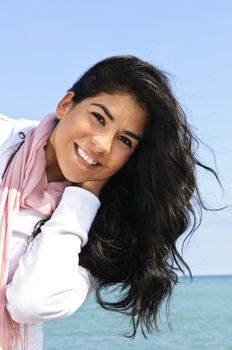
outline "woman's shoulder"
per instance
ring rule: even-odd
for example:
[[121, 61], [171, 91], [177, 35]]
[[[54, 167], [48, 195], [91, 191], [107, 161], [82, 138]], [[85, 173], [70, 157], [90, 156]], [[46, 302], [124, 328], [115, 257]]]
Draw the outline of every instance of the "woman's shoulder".
[[0, 113], [0, 122], [7, 122], [8, 121], [9, 122], [13, 120], [13, 119], [4, 115]]
[[14, 125], [18, 125], [20, 127], [30, 126], [30, 125], [34, 126], [38, 125], [40, 121], [38, 120], [23, 118], [13, 118], [0, 113], [0, 120], [1, 126], [5, 127], [3, 126], [9, 127]]
[[33, 128], [38, 125], [39, 121], [35, 120], [25, 119], [14, 119], [5, 115], [1, 114], [0, 115], [0, 147], [4, 146], [9, 147], [20, 142], [29, 131]]
[[39, 121], [26, 119], [14, 119], [4, 115], [0, 113], [0, 160], [1, 158], [0, 166], [0, 185], [1, 183], [1, 179], [8, 161], [10, 157], [14, 152], [17, 148], [19, 143], [22, 142], [28, 132], [39, 124]]
[[7, 134], [7, 130], [11, 130], [9, 129], [12, 128], [16, 121], [14, 119], [2, 114], [0, 114], [0, 143], [2, 143], [2, 140], [8, 136]]
[[17, 122], [18, 121], [14, 119], [2, 114], [0, 114], [0, 146], [2, 149], [2, 146], [6, 144], [10, 137], [12, 136], [14, 127]]

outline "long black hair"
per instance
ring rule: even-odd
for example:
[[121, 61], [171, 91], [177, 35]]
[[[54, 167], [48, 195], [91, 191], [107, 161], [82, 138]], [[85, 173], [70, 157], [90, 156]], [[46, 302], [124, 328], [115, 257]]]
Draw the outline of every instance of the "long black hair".
[[[173, 94], [167, 75], [158, 68], [134, 56], [114, 56], [99, 62], [87, 71], [69, 90], [74, 92], [73, 103], [79, 103], [86, 98], [95, 96], [102, 92], [112, 94], [117, 92], [129, 94], [145, 109], [148, 117], [143, 138], [127, 163], [107, 183], [100, 196], [101, 206], [91, 226], [88, 243], [82, 248], [79, 258], [80, 265], [88, 269], [97, 280], [96, 297], [99, 304], [106, 309], [120, 312], [131, 316], [132, 332], [130, 336], [134, 337], [139, 326], [144, 336], [153, 330], [158, 330], [157, 318], [161, 304], [165, 299], [169, 307], [171, 294], [178, 279], [177, 270], [191, 274], [190, 269], [176, 248], [176, 241], [181, 234], [188, 231], [187, 237], [196, 230], [201, 220], [202, 208], [205, 208], [201, 198], [196, 179], [196, 165], [210, 171], [218, 178], [214, 170], [202, 164], [195, 156], [198, 140], [187, 123], [185, 114]], [[106, 301], [102, 296], [102, 289], [115, 285], [120, 291], [118, 300]], [[34, 235], [39, 232], [38, 226], [34, 231]]]

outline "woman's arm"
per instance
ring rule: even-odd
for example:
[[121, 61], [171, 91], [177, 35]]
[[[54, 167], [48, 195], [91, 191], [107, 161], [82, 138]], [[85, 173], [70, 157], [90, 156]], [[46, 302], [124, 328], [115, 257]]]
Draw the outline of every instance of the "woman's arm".
[[29, 245], [27, 251], [21, 258], [18, 266], [11, 282], [7, 287], [6, 294], [7, 302], [6, 306], [12, 318], [19, 323], [36, 323], [68, 316], [78, 309], [93, 289], [90, 274], [83, 268], [79, 266], [79, 259], [78, 255], [81, 249], [88, 239], [88, 232], [98, 209], [100, 205], [99, 199], [89, 191], [77, 187], [71, 186], [65, 188], [61, 201], [51, 217], [41, 228], [41, 232]]

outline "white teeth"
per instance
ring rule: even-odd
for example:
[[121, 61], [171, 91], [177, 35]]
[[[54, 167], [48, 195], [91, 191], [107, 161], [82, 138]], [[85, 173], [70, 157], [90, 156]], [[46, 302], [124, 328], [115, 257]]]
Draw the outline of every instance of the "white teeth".
[[81, 146], [78, 146], [77, 149], [78, 153], [82, 159], [83, 159], [90, 165], [96, 165], [98, 162], [94, 160], [89, 157], [88, 156], [84, 151], [84, 150], [79, 147]]

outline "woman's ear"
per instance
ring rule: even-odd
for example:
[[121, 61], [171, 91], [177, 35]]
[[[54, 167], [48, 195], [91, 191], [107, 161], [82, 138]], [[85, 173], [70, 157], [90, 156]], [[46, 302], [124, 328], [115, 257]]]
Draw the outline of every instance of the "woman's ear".
[[73, 98], [75, 94], [73, 91], [70, 91], [66, 93], [66, 94], [58, 104], [56, 108], [56, 115], [57, 119], [61, 120], [64, 116], [65, 114], [70, 108], [73, 102]]

